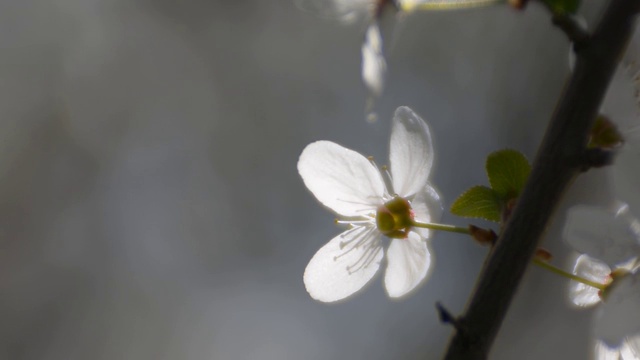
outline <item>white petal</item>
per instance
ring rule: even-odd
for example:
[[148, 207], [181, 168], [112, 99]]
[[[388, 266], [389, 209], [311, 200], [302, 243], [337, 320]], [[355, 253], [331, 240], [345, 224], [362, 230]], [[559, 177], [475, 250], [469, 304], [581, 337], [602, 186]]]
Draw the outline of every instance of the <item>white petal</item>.
[[597, 360], [620, 360], [620, 351], [616, 348], [611, 348], [601, 341], [596, 341], [594, 359]]
[[638, 185], [640, 181], [640, 121], [639, 119], [636, 130], [631, 134], [624, 133], [625, 141], [622, 148], [618, 150], [614, 163], [611, 167], [612, 171], [613, 189], [615, 196], [629, 205], [631, 212], [640, 215], [640, 191], [638, 191]]
[[423, 189], [427, 182], [433, 162], [433, 147], [429, 128], [425, 122], [409, 108], [404, 106], [398, 108], [395, 112], [392, 125], [392, 131], [390, 145], [390, 167], [393, 180], [393, 191], [400, 196], [407, 197], [412, 195]]
[[640, 335], [640, 274], [624, 276], [613, 281], [612, 287], [606, 296], [600, 309], [601, 311], [594, 330], [597, 337], [611, 346], [619, 346], [626, 337], [634, 337]]
[[[315, 254], [305, 269], [304, 278], [304, 284], [311, 297], [322, 302], [333, 302], [346, 298], [361, 289], [372, 279], [379, 269], [383, 254], [380, 238], [380, 233], [373, 227], [361, 227], [354, 230], [345, 232], [331, 240]], [[345, 241], [350, 243], [344, 245]]]
[[[584, 278], [595, 282], [604, 284], [611, 272], [611, 269], [605, 264], [586, 255], [581, 255], [577, 260], [573, 272], [574, 274]], [[574, 281], [570, 281], [569, 288], [569, 299], [576, 305], [582, 307], [592, 306], [600, 302], [599, 290], [593, 287]]]
[[623, 346], [621, 350], [623, 360], [640, 360], [640, 336], [633, 336], [635, 337], [630, 337], [626, 339]]
[[376, 97], [380, 96], [383, 90], [387, 66], [383, 51], [383, 41], [378, 26], [374, 23], [367, 29], [361, 51], [362, 53], [362, 78], [364, 83], [371, 94]]
[[[417, 193], [411, 203], [412, 208], [415, 216], [415, 220], [421, 222], [439, 222], [443, 211], [442, 202], [439, 195], [434, 188], [427, 184], [422, 190]], [[430, 229], [418, 228], [413, 229], [418, 232], [424, 239], [432, 237]]]
[[617, 215], [598, 207], [582, 206], [575, 206], [569, 210], [564, 231], [564, 237], [568, 243], [578, 251], [599, 259], [611, 266], [628, 261], [640, 255], [640, 244], [637, 233], [635, 233], [628, 217], [621, 213]]
[[384, 282], [388, 295], [393, 298], [397, 298], [407, 294], [423, 281], [426, 277], [431, 264], [430, 252], [427, 245], [427, 242], [416, 233], [410, 232], [408, 238], [404, 239], [392, 239], [389, 247], [387, 251], [387, 265]]
[[306, 186], [320, 202], [337, 213], [346, 216], [359, 216], [364, 215], [365, 211], [374, 209], [383, 203], [382, 198], [385, 192], [384, 182], [378, 170], [368, 159], [356, 152], [329, 141], [318, 141], [307, 146], [303, 151], [298, 162], [298, 170]]

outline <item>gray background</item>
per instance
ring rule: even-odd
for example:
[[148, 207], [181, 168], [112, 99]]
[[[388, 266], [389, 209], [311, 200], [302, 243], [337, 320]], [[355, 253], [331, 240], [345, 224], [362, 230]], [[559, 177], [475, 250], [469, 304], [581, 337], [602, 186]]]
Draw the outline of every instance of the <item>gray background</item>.
[[[438, 234], [432, 242], [436, 264], [430, 280], [408, 299], [393, 302], [386, 297], [379, 278], [363, 292], [344, 303], [329, 305], [314, 302], [303, 289], [302, 272], [313, 253], [337, 232], [332, 214], [321, 207], [305, 188], [296, 171], [297, 158], [306, 144], [319, 139], [331, 140], [386, 162], [390, 116], [398, 105], [409, 105], [429, 122], [435, 140], [436, 162], [432, 178], [447, 206], [469, 186], [486, 183], [483, 166], [487, 153], [505, 147], [517, 148], [532, 158], [568, 72], [568, 40], [550, 25], [549, 16], [535, 3], [522, 13], [503, 7], [458, 12], [413, 14], [400, 23], [388, 45], [390, 74], [383, 98], [378, 102], [379, 122], [365, 123], [363, 110], [366, 93], [360, 81], [360, 48], [365, 22], [345, 26], [300, 12], [291, 1], [135, 0], [0, 0], [0, 359], [438, 359], [452, 330], [439, 322], [433, 304], [440, 300], [455, 314], [462, 310], [487, 250], [460, 235]], [[526, 277], [495, 345], [492, 359], [585, 359], [590, 347], [588, 327], [593, 311], [578, 311], [567, 304], [566, 281], [533, 268]], [[579, 178], [562, 208], [588, 194], [595, 203], [607, 180], [605, 169]], [[561, 208], [545, 242], [559, 264], [569, 268], [571, 251], [559, 239], [564, 213]], [[599, 0], [583, 11], [588, 20], [597, 19]], [[464, 225], [464, 220], [445, 214], [443, 222]]]

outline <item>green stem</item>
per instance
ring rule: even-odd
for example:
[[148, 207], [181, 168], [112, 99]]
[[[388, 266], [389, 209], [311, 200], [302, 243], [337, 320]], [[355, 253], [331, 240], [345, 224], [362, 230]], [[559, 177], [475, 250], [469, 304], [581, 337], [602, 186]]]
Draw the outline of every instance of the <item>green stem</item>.
[[470, 235], [470, 231], [467, 227], [458, 227], [450, 225], [433, 223], [425, 223], [414, 221], [413, 220], [411, 226], [435, 230], [445, 231], [459, 233]]
[[601, 290], [605, 290], [606, 285], [589, 280], [571, 273], [567, 272], [564, 270], [538, 259], [534, 259], [533, 262], [536, 265], [558, 275], [562, 276], [581, 283]]
[[[553, 273], [564, 277], [601, 290], [605, 290], [606, 285], [586, 279], [557, 267], [539, 259], [534, 259], [533, 262], [536, 265]], [[422, 228], [459, 233], [470, 235], [471, 233], [469, 228], [459, 227], [444, 224], [432, 223], [425, 223], [414, 221], [413, 220], [411, 226]]]

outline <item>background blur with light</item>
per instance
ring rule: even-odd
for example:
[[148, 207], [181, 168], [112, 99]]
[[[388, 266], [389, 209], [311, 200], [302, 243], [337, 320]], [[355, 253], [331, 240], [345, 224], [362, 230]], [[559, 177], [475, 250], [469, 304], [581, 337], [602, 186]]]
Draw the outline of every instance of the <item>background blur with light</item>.
[[[505, 6], [456, 12], [419, 13], [404, 17], [387, 43], [389, 70], [386, 92], [376, 106], [380, 119], [372, 125], [364, 120], [365, 91], [360, 80], [360, 48], [365, 22], [346, 26], [299, 11], [290, 0], [265, 1], [159, 0], [0, 0], [0, 281], [0, 359], [439, 359], [452, 329], [439, 323], [433, 303], [440, 301], [455, 314], [462, 311], [487, 251], [463, 236], [440, 233], [433, 240], [435, 263], [430, 280], [406, 300], [390, 301], [379, 279], [345, 303], [327, 305], [313, 301], [303, 288], [302, 273], [313, 253], [341, 230], [332, 224], [334, 215], [320, 206], [305, 188], [295, 169], [301, 149], [313, 140], [330, 140], [387, 162], [390, 114], [400, 105], [409, 105], [430, 124], [437, 154], [432, 180], [441, 193], [446, 207], [467, 187], [486, 183], [483, 165], [488, 152], [507, 147], [519, 149], [532, 159], [567, 75], [569, 43], [537, 3], [520, 13]], [[578, 311], [568, 304], [565, 281], [533, 267], [527, 274], [500, 333], [492, 355], [494, 359], [585, 359], [591, 346], [588, 329], [593, 311]], [[570, 268], [571, 253], [560, 239], [565, 207], [577, 201], [599, 201], [594, 191], [607, 182], [606, 170], [590, 172], [576, 182], [550, 228], [545, 245], [555, 256], [554, 263]], [[593, 24], [604, 1], [589, 1], [582, 13]], [[464, 220], [445, 213], [443, 222], [465, 226]]]

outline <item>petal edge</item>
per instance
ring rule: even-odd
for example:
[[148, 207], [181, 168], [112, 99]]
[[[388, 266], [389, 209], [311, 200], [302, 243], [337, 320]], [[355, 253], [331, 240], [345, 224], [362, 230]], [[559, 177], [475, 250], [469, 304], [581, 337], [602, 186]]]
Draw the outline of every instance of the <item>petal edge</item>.
[[329, 141], [318, 141], [308, 145], [301, 154], [297, 166], [299, 173], [308, 189], [312, 192], [318, 201], [338, 214], [346, 216], [362, 216], [366, 210], [371, 210], [382, 204], [385, 188], [384, 182], [378, 170], [367, 158], [356, 152]]

